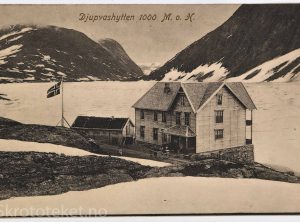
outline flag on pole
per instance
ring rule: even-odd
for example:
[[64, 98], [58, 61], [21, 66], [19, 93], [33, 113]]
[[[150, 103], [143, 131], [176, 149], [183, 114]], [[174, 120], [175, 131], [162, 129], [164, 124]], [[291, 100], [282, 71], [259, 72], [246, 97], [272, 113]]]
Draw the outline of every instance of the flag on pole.
[[47, 98], [49, 98], [57, 95], [61, 93], [60, 92], [61, 81], [59, 82], [50, 88], [48, 89], [47, 94]]

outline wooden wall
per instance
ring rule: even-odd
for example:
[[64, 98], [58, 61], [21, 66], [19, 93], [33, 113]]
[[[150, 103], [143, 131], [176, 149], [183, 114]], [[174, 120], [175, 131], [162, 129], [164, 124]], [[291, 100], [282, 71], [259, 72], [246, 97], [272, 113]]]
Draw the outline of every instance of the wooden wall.
[[[196, 153], [216, 150], [226, 148], [244, 145], [246, 137], [246, 110], [243, 106], [231, 93], [225, 86], [217, 93], [222, 93], [223, 97], [222, 105], [217, 105], [217, 99], [215, 95], [210, 102], [199, 112], [197, 114], [196, 130], [197, 134], [196, 143]], [[215, 110], [224, 110], [223, 123], [215, 123]], [[224, 129], [224, 135], [223, 139], [215, 139], [214, 129]]]
[[110, 130], [92, 129], [85, 129], [73, 128], [83, 135], [88, 137], [94, 140], [97, 144], [106, 143], [112, 143], [113, 141], [117, 143], [117, 144], [121, 144], [122, 142], [123, 137], [122, 132], [121, 130]]
[[[123, 129], [122, 133], [123, 137], [134, 137], [134, 126], [130, 124], [129, 120]], [[127, 129], [128, 127], [128, 131]]]
[[[190, 127], [195, 133], [196, 127], [196, 116], [193, 112], [191, 107], [186, 97], [185, 98], [185, 105], [181, 105], [180, 100], [178, 95], [174, 101], [174, 103], [171, 108], [169, 112], [166, 112], [166, 122], [162, 122], [162, 111], [157, 111], [158, 116], [158, 120], [154, 122], [154, 110], [144, 110], [144, 116], [145, 116], [144, 120], [140, 118], [140, 109], [135, 109], [135, 128], [136, 140], [153, 144], [162, 145], [162, 136], [161, 129], [165, 129], [176, 125], [176, 119], [175, 112], [181, 112], [181, 125], [184, 125], [185, 121], [184, 120], [184, 112], [190, 112]], [[158, 128], [159, 130], [158, 136], [158, 140], [153, 140], [153, 128]], [[145, 135], [144, 139], [140, 137], [140, 126], [145, 126]]]

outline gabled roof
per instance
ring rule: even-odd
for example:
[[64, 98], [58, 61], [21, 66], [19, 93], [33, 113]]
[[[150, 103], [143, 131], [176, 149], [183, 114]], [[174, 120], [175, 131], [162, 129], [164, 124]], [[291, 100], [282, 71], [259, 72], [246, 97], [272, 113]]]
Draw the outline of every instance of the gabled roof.
[[104, 117], [84, 116], [78, 116], [73, 123], [71, 127], [80, 128], [100, 129], [115, 130], [122, 130], [128, 121], [133, 125], [129, 118], [120, 118]]
[[221, 82], [211, 82], [209, 83], [183, 83], [182, 85], [186, 94], [189, 99], [191, 103], [191, 104], [196, 111], [211, 97], [214, 92], [221, 87], [223, 83]]
[[230, 82], [226, 83], [226, 85], [232, 92], [241, 102], [247, 109], [251, 110], [256, 109], [256, 107], [250, 96], [244, 86], [241, 82]]
[[181, 86], [180, 82], [170, 82], [169, 85], [170, 90], [168, 94], [164, 92], [165, 82], [157, 82], [154, 86], [141, 97], [133, 106], [135, 108], [153, 110], [168, 111], [173, 102]]
[[252, 110], [256, 108], [253, 102], [245, 88], [243, 84], [239, 82], [233, 83], [212, 82], [208, 83], [196, 82], [198, 83], [189, 83], [171, 82], [167, 82], [170, 89], [170, 93], [165, 93], [164, 90], [166, 82], [158, 82], [143, 96], [132, 106], [135, 108], [153, 110], [168, 111], [177, 95], [180, 88], [182, 88], [187, 97], [194, 112], [198, 111], [200, 109], [224, 86], [228, 88], [229, 90], [247, 109]]

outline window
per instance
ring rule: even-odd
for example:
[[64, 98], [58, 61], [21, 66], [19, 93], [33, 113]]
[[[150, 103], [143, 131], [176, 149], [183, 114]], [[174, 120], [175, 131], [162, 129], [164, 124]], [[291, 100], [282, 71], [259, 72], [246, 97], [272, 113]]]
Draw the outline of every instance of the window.
[[215, 122], [218, 123], [223, 123], [223, 110], [217, 110], [219, 111], [215, 111]]
[[184, 95], [180, 95], [180, 103], [183, 107], [185, 104], [185, 96]]
[[143, 119], [144, 119], [144, 110], [140, 110], [140, 118]]
[[217, 94], [217, 105], [222, 105], [222, 94]]
[[140, 137], [143, 138], [145, 137], [145, 126], [140, 126]]
[[167, 142], [167, 134], [163, 133], [162, 136], [162, 142], [165, 143]]
[[215, 129], [215, 139], [222, 139], [223, 137], [224, 130], [222, 129]]
[[162, 112], [162, 122], [166, 122], [166, 112]]
[[181, 112], [180, 114], [180, 112], [176, 112], [176, 124], [179, 125], [180, 125]]
[[190, 125], [190, 113], [186, 112], [184, 113], [185, 115], [185, 125], [188, 126]]
[[154, 111], [154, 121], [157, 121], [158, 117], [158, 115], [156, 111]]
[[153, 140], [158, 140], [158, 128], [153, 128]]

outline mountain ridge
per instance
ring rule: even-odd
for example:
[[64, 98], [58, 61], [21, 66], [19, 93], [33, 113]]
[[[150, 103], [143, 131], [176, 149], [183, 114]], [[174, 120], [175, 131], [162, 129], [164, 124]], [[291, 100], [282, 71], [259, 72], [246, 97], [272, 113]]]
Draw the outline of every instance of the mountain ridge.
[[[47, 82], [48, 81], [56, 81], [62, 77], [67, 81], [119, 80], [117, 81], [134, 80], [139, 79], [143, 74], [142, 70], [129, 57], [119, 43], [113, 45], [109, 48], [105, 48], [102, 43], [97, 43], [79, 31], [53, 26], [18, 25], [0, 30], [0, 82], [12, 82], [35, 81]], [[118, 50], [121, 47], [123, 51]], [[114, 53], [109, 50], [115, 50]]]
[[[178, 53], [161, 67], [151, 72], [146, 79], [157, 80], [163, 79], [169, 72], [172, 80], [179, 80], [188, 74], [192, 80], [201, 81], [222, 81], [226, 79], [237, 77], [258, 66], [266, 62], [300, 48], [300, 14], [299, 16], [300, 5], [241, 5], [231, 17], [220, 26], [188, 46]], [[276, 78], [283, 76], [288, 73], [283, 73]], [[299, 63], [292, 67], [296, 69]], [[214, 72], [220, 72], [217, 77]], [[300, 57], [299, 53], [295, 60]], [[218, 67], [211, 67], [212, 65]]]

